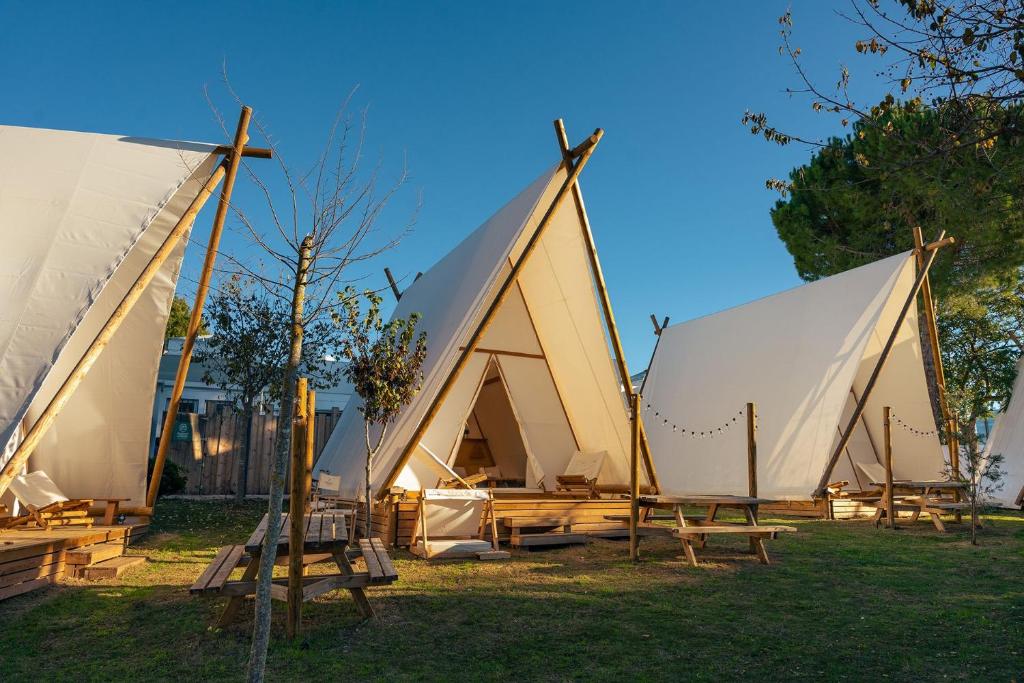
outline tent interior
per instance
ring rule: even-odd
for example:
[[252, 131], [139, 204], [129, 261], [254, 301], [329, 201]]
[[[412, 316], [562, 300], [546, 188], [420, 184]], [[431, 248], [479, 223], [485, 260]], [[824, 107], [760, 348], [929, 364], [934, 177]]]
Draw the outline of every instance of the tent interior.
[[[757, 483], [760, 497], [791, 501], [810, 501], [867, 383], [915, 281], [915, 257], [907, 252], [716, 314], [664, 328], [644, 386], [644, 417], [662, 489], [668, 494], [748, 494], [746, 430], [734, 428], [747, 401], [757, 404]], [[895, 344], [847, 444], [826, 480], [850, 482], [847, 491], [870, 491], [883, 458], [883, 406], [892, 407], [893, 470], [896, 478], [941, 479], [944, 465], [925, 373], [916, 306], [912, 306], [899, 328]]]
[[[216, 158], [214, 146], [85, 133], [0, 126], [0, 184], [3, 188], [0, 217], [6, 244], [0, 256], [0, 446], [4, 447], [0, 465], [5, 463], [67, 378], [83, 354], [211, 174]], [[67, 496], [74, 498], [122, 497], [130, 500], [126, 507], [144, 506], [148, 456], [151, 449], [150, 421], [164, 330], [187, 239], [182, 239], [167, 259], [28, 459], [27, 471], [44, 470]], [[12, 510], [15, 502], [8, 493], [2, 500]]]

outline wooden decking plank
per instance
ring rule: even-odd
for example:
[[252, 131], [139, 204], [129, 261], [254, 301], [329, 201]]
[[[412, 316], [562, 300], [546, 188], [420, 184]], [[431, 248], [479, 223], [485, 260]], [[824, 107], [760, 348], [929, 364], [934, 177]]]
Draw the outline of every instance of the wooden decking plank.
[[223, 546], [217, 553], [214, 558], [195, 582], [189, 590], [193, 593], [202, 592], [206, 590], [213, 578], [232, 552], [235, 546]]
[[0, 600], [2, 600], [32, 591], [54, 583], [57, 577], [54, 576], [45, 577], [20, 583], [0, 589]]

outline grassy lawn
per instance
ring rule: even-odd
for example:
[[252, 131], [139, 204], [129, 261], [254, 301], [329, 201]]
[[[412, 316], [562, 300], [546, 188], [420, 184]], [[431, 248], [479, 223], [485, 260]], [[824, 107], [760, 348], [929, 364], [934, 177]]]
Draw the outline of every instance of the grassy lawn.
[[[682, 566], [678, 546], [668, 540], [645, 540], [643, 564], [630, 565], [625, 542], [595, 541], [588, 546], [538, 552], [515, 552], [511, 561], [492, 563], [457, 561], [426, 563], [396, 551], [400, 582], [369, 594], [379, 616], [371, 622], [361, 621], [346, 591], [331, 593], [306, 606], [303, 639], [289, 644], [283, 637], [283, 604], [277, 604], [269, 664], [270, 680], [444, 680], [740, 680], [1024, 680], [1024, 514], [1002, 513], [990, 517], [979, 547], [971, 547], [964, 531], [953, 524], [944, 536], [924, 522], [896, 532], [875, 530], [868, 522], [787, 521], [800, 531], [768, 545], [775, 564], [764, 568], [744, 552], [746, 539], [716, 540], [699, 569]], [[263, 502], [237, 508], [225, 503], [162, 501], [148, 536], [135, 549], [149, 557], [147, 565], [113, 581], [87, 583], [70, 580], [47, 590], [0, 603], [0, 681], [240, 680], [247, 655], [253, 607], [247, 605], [238, 624], [223, 631], [207, 630], [224, 601], [191, 597], [186, 590], [223, 543], [244, 541], [262, 513]]]

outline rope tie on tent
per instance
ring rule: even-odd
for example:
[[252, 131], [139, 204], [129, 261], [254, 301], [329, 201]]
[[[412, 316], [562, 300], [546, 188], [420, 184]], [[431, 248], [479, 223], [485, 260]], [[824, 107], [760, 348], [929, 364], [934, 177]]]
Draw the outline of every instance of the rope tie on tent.
[[939, 431], [937, 429], [929, 430], [921, 430], [903, 421], [892, 412], [890, 412], [890, 419], [902, 429], [918, 437], [925, 438], [939, 435]]
[[[661, 414], [660, 410], [654, 410], [653, 415], [654, 419], [648, 418], [649, 422], [666, 429], [671, 428], [672, 432], [677, 434], [681, 437], [688, 437], [696, 439], [704, 439], [713, 438], [725, 434], [738, 423], [739, 419], [745, 415], [746, 411], [745, 407], [738, 411], [736, 415], [722, 422], [718, 426], [702, 429], [694, 429], [680, 426], [679, 421], [673, 420]], [[645, 403], [643, 410], [647, 414], [654, 408], [651, 403]]]

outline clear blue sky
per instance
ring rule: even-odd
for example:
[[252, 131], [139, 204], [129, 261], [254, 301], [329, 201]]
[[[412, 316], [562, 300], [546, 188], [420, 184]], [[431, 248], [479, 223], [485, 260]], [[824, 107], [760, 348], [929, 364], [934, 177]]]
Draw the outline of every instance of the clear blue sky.
[[[811, 136], [841, 131], [837, 122], [813, 113], [807, 101], [783, 93], [796, 82], [788, 62], [778, 55], [778, 18], [790, 2], [700, 3], [667, 2], [363, 3], [180, 2], [170, 3], [18, 3], [0, 0], [0, 123], [193, 140], [223, 141], [202, 93], [208, 83], [233, 122], [237, 114], [219, 84], [221, 62], [226, 59], [234, 85], [276, 133], [288, 158], [299, 164], [315, 154], [339, 101], [358, 83], [357, 106], [370, 106], [369, 151], [383, 156], [385, 171], [397, 172], [405, 155], [423, 203], [414, 234], [373, 266], [374, 285], [383, 285], [383, 265], [404, 276], [427, 268], [558, 157], [550, 121], [564, 116], [572, 141], [601, 126], [607, 134], [583, 176], [582, 185], [632, 372], [644, 368], [654, 339], [647, 314], [670, 315], [677, 323], [799, 284], [791, 259], [775, 235], [767, 212], [777, 197], [763, 183], [809, 158], [800, 147], [779, 148], [754, 137], [739, 123], [745, 109], [767, 110], [780, 122]], [[865, 81], [872, 73], [852, 54], [856, 30], [835, 14], [846, 2], [793, 1], [797, 43], [825, 83], [833, 83], [839, 63], [846, 60]], [[179, 292], [191, 290], [202, 254], [191, 248]], [[407, 217], [412, 191], [386, 217], [396, 227]], [[212, 210], [196, 224], [196, 239], [205, 240]], [[225, 247], [244, 249], [239, 236], [232, 235]], [[256, 201], [249, 192], [238, 201]]]

